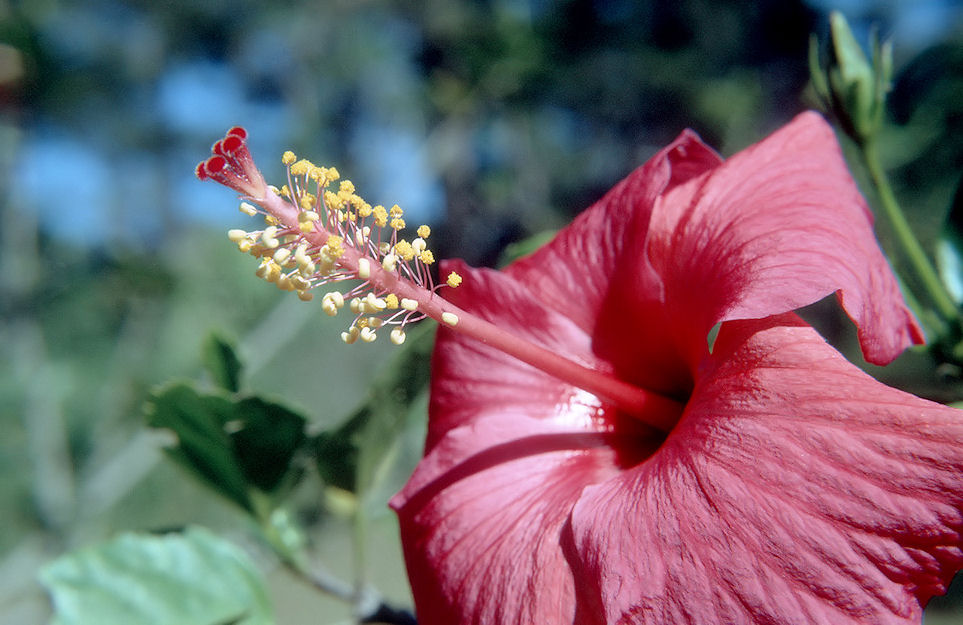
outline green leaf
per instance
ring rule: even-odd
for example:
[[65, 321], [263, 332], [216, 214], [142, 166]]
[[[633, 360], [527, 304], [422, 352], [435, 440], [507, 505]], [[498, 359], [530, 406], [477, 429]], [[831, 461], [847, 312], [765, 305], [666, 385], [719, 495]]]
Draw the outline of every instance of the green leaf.
[[263, 578], [244, 552], [232, 544], [201, 528], [189, 528], [184, 533], [161, 536], [128, 533], [102, 544], [66, 554], [45, 567], [40, 574], [40, 580], [51, 595], [55, 613], [52, 625], [266, 625], [274, 622], [273, 611]]
[[179, 383], [164, 388], [153, 396], [149, 411], [148, 424], [152, 427], [169, 429], [176, 435], [176, 444], [167, 450], [173, 459], [191, 470], [210, 486], [248, 511], [254, 513], [255, 507], [250, 488], [255, 488], [266, 493], [273, 493], [285, 484], [285, 478], [291, 475], [295, 455], [305, 442], [305, 418], [283, 406], [257, 397], [234, 399], [218, 395], [200, 393], [190, 385]]
[[211, 333], [206, 339], [202, 348], [202, 361], [216, 384], [229, 392], [238, 392], [240, 388], [240, 378], [242, 366], [241, 362], [236, 353], [234, 342], [217, 333]]

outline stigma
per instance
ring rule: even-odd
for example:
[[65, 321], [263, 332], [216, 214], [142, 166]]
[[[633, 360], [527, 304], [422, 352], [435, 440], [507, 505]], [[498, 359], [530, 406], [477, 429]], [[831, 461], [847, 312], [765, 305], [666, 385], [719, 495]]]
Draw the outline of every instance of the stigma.
[[[354, 316], [341, 337], [345, 343], [376, 341], [379, 329], [388, 326], [392, 344], [403, 344], [406, 326], [436, 312], [435, 295], [440, 287], [456, 288], [463, 279], [454, 271], [440, 284], [435, 284], [429, 267], [436, 261], [426, 242], [432, 230], [426, 225], [419, 225], [411, 242], [405, 238], [404, 210], [399, 206], [371, 205], [358, 194], [355, 185], [334, 167], [318, 166], [288, 150], [280, 158], [286, 169], [286, 183], [279, 188], [265, 183], [246, 146], [247, 132], [236, 126], [212, 147], [212, 156], [198, 165], [195, 172], [200, 180], [212, 179], [242, 194], [239, 210], [247, 216], [263, 218], [264, 226], [250, 230], [230, 229], [227, 237], [243, 252], [259, 260], [255, 275], [285, 291], [295, 292], [301, 300], [312, 301], [316, 289], [325, 288], [320, 304], [325, 315], [336, 316], [345, 308]], [[333, 290], [327, 287], [341, 282], [351, 282], [346, 288]], [[454, 314], [448, 313], [440, 320], [454, 326]]]

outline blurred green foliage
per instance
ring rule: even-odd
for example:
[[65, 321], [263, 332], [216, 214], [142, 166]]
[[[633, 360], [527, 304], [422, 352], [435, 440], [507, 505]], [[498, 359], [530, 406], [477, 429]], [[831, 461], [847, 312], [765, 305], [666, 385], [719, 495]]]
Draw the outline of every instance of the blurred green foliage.
[[[145, 429], [142, 408], [151, 390], [174, 378], [208, 381], [193, 388], [202, 393], [245, 391], [275, 397], [308, 420], [305, 431], [341, 433], [327, 441], [358, 453], [356, 434], [368, 429], [380, 437], [404, 429], [400, 449], [368, 452], [364, 474], [309, 472], [292, 505], [324, 562], [346, 579], [361, 571], [389, 597], [402, 604], [408, 600], [393, 521], [382, 503], [416, 458], [420, 421], [408, 414], [370, 428], [369, 386], [375, 378], [391, 385], [387, 344], [347, 347], [338, 343], [339, 320], [322, 319], [319, 306], [284, 298], [253, 276], [253, 262], [236, 254], [221, 231], [244, 223], [229, 193], [192, 179], [192, 168], [227, 127], [244, 124], [269, 179], [280, 175], [279, 153], [288, 147], [320, 163], [337, 165], [371, 201], [400, 203], [433, 224], [436, 255], [494, 265], [507, 244], [562, 225], [685, 127], [692, 127], [726, 155], [758, 139], [805, 107], [808, 34], [827, 30], [825, 16], [801, 2], [438, 0], [410, 3], [375, 0], [298, 3], [84, 0], [0, 1], [0, 448], [0, 623], [44, 623], [50, 609], [33, 573], [59, 554], [127, 529], [154, 530], [198, 523], [243, 536], [246, 519], [161, 459], [166, 437]], [[963, 167], [962, 97], [963, 41], [942, 40], [910, 59], [895, 40], [896, 75], [883, 151], [899, 194], [926, 245], [933, 244]], [[315, 601], [268, 558], [279, 622], [335, 622], [349, 617], [349, 609]], [[343, 511], [358, 505], [343, 493], [375, 472], [391, 470], [393, 477], [363, 504], [368, 520], [367, 551], [377, 555], [377, 568], [357, 561], [350, 548], [359, 538]], [[211, 331], [237, 337], [238, 362], [205, 374], [200, 348]], [[424, 397], [413, 387], [400, 391], [415, 411], [424, 409]]]

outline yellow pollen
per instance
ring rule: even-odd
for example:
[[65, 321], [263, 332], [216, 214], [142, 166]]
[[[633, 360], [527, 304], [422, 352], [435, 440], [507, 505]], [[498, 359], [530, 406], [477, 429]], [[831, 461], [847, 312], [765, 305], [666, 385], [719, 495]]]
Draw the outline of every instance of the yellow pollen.
[[345, 194], [350, 195], [355, 193], [355, 187], [352, 181], [348, 180], [344, 180], [340, 182], [339, 190], [339, 194]]
[[394, 204], [388, 213], [393, 217], [400, 217], [403, 215], [403, 211], [398, 204]]
[[451, 272], [447, 278], [447, 285], [452, 288], [457, 288], [461, 284], [463, 280], [461, 276], [455, 272]]
[[281, 160], [283, 165], [289, 166], [293, 164], [296, 160], [296, 156], [294, 152], [288, 150], [283, 153]]
[[242, 229], [230, 229], [228, 232], [228, 237], [232, 242], [237, 243], [241, 241], [246, 239], [247, 235], [246, 231]]
[[382, 268], [386, 271], [391, 272], [395, 270], [398, 258], [392, 254], [387, 254], [382, 260]]
[[399, 302], [398, 298], [395, 294], [391, 293], [386, 295], [384, 299], [385, 299], [386, 305], [388, 309], [397, 309], [399, 306]]
[[430, 250], [425, 250], [419, 255], [419, 259], [426, 265], [432, 264], [435, 260], [433, 254]]
[[255, 216], [258, 211], [254, 206], [247, 202], [241, 202], [239, 206], [239, 210], [243, 213], [249, 216]]
[[405, 240], [402, 240], [395, 244], [394, 249], [395, 253], [405, 261], [410, 261], [415, 257], [415, 253], [410, 243]]
[[422, 225], [418, 227], [417, 232], [418, 236], [424, 239], [429, 237], [431, 231], [428, 225]]
[[418, 307], [418, 303], [415, 299], [403, 298], [400, 303], [401, 307], [402, 308], [408, 311], [415, 311]]
[[390, 227], [395, 230], [399, 231], [405, 228], [405, 221], [400, 218], [393, 218], [390, 223]]
[[369, 217], [372, 213], [373, 209], [370, 204], [364, 203], [361, 206], [357, 207], [358, 213], [360, 217], [365, 218]]
[[375, 225], [379, 227], [385, 227], [387, 224], [387, 218], [388, 214], [386, 210], [383, 206], [379, 205], [373, 208], [373, 212], [374, 220]]
[[340, 174], [336, 167], [331, 167], [327, 169], [326, 176], [328, 183], [338, 180], [340, 178]]
[[444, 312], [441, 317], [442, 321], [448, 325], [453, 326], [457, 324], [459, 320], [457, 315], [453, 313], [449, 312]]
[[311, 210], [317, 203], [317, 199], [314, 195], [309, 193], [305, 193], [301, 198], [299, 202], [300, 208], [305, 211]]
[[315, 168], [315, 165], [306, 159], [301, 159], [290, 166], [291, 174], [295, 176], [306, 176], [311, 170]]

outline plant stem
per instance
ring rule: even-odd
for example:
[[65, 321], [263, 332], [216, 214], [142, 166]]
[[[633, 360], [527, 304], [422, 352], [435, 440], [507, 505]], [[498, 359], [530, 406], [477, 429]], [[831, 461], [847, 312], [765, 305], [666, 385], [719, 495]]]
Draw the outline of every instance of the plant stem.
[[909, 225], [892, 189], [885, 171], [879, 160], [876, 143], [870, 140], [860, 144], [863, 159], [878, 195], [883, 215], [888, 222], [895, 236], [899, 248], [928, 300], [946, 325], [953, 325], [958, 317], [958, 308], [945, 289], [935, 269]]

